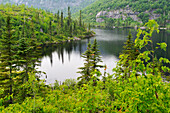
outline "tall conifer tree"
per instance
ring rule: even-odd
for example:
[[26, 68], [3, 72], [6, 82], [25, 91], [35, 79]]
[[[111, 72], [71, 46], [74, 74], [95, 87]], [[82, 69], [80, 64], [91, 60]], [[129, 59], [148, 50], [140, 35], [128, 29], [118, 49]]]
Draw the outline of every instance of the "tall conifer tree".
[[82, 70], [77, 73], [79, 73], [83, 76], [78, 77], [78, 81], [80, 79], [82, 80], [78, 83], [82, 84], [86, 83], [91, 80], [94, 75], [91, 73], [95, 71], [95, 70], [99, 71], [99, 68], [103, 68], [105, 66], [101, 65], [98, 65], [98, 63], [102, 62], [100, 55], [100, 53], [97, 46], [97, 42], [95, 38], [93, 45], [92, 43], [92, 46], [90, 42], [89, 41], [87, 49], [83, 54], [82, 56], [85, 60], [84, 67], [82, 67], [78, 68]]
[[83, 76], [78, 77], [78, 80], [81, 79], [81, 83], [87, 83], [87, 81], [89, 81], [91, 77], [92, 68], [92, 64], [91, 60], [92, 58], [92, 54], [93, 54], [91, 50], [91, 44], [89, 41], [87, 48], [87, 50], [83, 53], [81, 57], [83, 57], [85, 60], [84, 67], [82, 67], [78, 68], [82, 70], [77, 73], [79, 73]]
[[79, 23], [80, 28], [82, 25], [82, 19], [81, 10], [80, 10]]
[[63, 12], [61, 12], [61, 27], [62, 29], [64, 24], [63, 19]]
[[93, 51], [92, 58], [93, 70], [95, 70], [99, 71], [98, 67], [99, 68], [103, 68], [105, 66], [101, 65], [98, 65], [98, 63], [103, 62], [101, 59], [101, 55], [100, 57], [101, 53], [99, 51], [97, 43], [97, 40], [95, 39], [93, 44], [91, 48], [92, 53]]
[[77, 34], [77, 21], [74, 21], [73, 24], [74, 24], [73, 27], [73, 33], [76, 34]]
[[91, 30], [91, 26], [89, 22], [88, 30], [90, 31]]
[[60, 19], [59, 21], [60, 17], [60, 13], [58, 9], [57, 16], [57, 21], [59, 25], [60, 21]]
[[126, 45], [122, 47], [124, 48], [123, 52], [124, 54], [128, 54], [130, 56], [126, 59], [128, 60], [132, 60], [136, 59], [136, 58], [139, 53], [138, 49], [136, 48], [134, 42], [133, 43], [133, 38], [131, 32], [129, 32], [129, 36], [128, 34], [127, 40], [124, 44]]
[[68, 7], [68, 22], [67, 20], [68, 24], [67, 22], [68, 26], [69, 27], [70, 27], [71, 21], [71, 14], [70, 7]]
[[[125, 58], [124, 59], [120, 59], [120, 61], [118, 64], [120, 67], [119, 67], [122, 73], [123, 71], [124, 73], [124, 74], [123, 78], [127, 79], [127, 77], [130, 77], [130, 73], [131, 69], [127, 67], [129, 67], [129, 66], [128, 62], [131, 61], [135, 60], [139, 54], [138, 48], [136, 47], [135, 46], [134, 41], [133, 43], [133, 38], [131, 32], [129, 32], [129, 36], [128, 34], [127, 41], [123, 44], [126, 44], [122, 47], [124, 48], [123, 53]], [[124, 61], [125, 62], [121, 62], [122, 60], [126, 60], [126, 62]]]
[[[4, 86], [6, 91], [8, 91], [5, 93], [9, 93], [11, 96], [13, 92], [13, 84], [14, 72], [16, 69], [15, 65], [16, 61], [14, 59], [15, 52], [14, 51], [14, 46], [15, 42], [14, 40], [12, 27], [11, 20], [10, 16], [7, 16], [7, 18], [5, 30], [3, 33], [2, 38], [0, 41], [1, 43], [1, 48], [0, 46], [1, 50], [0, 63], [0, 86]], [[14, 103], [13, 102], [12, 98], [10, 98], [10, 104]]]
[[52, 21], [50, 19], [49, 25], [49, 29], [48, 29], [50, 37], [50, 44], [52, 41]]

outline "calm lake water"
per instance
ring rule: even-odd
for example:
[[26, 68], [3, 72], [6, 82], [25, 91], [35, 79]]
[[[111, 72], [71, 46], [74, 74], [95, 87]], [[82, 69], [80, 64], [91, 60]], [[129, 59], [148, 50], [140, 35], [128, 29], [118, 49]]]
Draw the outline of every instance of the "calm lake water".
[[[76, 79], [81, 75], [75, 72], [79, 71], [79, 69], [78, 68], [83, 66], [84, 60], [85, 59], [81, 58], [81, 54], [85, 52], [87, 47], [88, 42], [91, 41], [92, 44], [94, 40], [96, 37], [99, 46], [99, 50], [100, 50], [103, 62], [104, 63], [100, 63], [104, 65], [106, 64], [107, 66], [107, 72], [111, 74], [113, 73], [112, 70], [116, 65], [116, 61], [119, 61], [118, 57], [122, 50], [122, 48], [127, 37], [130, 29], [117, 29], [111, 30], [97, 29], [93, 29], [94, 32], [96, 32], [96, 36], [89, 39], [87, 39], [79, 41], [74, 41], [56, 45], [49, 46], [47, 47], [43, 47], [42, 50], [41, 67], [40, 65], [39, 70], [46, 72], [47, 76], [46, 80], [47, 84], [54, 83], [56, 79], [57, 80], [62, 82], [66, 79], [71, 79], [69, 78]], [[153, 41], [155, 45], [159, 42], [165, 42], [169, 45], [166, 52], [162, 52], [159, 50], [155, 51], [157, 52], [157, 56], [160, 57], [162, 56], [167, 58], [170, 59], [170, 32], [164, 31], [160, 31], [159, 35], [155, 33], [153, 35]], [[135, 40], [136, 33], [135, 30], [131, 29], [131, 32]], [[45, 75], [40, 78], [45, 79]], [[104, 71], [102, 68], [101, 70], [102, 74]]]

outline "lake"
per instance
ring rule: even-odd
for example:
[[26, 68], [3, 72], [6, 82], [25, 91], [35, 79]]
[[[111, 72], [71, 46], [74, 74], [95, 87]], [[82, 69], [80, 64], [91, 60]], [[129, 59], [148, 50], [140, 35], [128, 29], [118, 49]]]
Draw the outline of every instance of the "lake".
[[[57, 80], [62, 82], [66, 79], [77, 79], [80, 75], [79, 73], [75, 73], [80, 70], [78, 68], [83, 66], [84, 60], [85, 59], [81, 58], [81, 54], [85, 52], [87, 47], [88, 42], [94, 43], [93, 42], [96, 37], [99, 46], [99, 50], [100, 50], [103, 62], [103, 63], [100, 64], [107, 65], [107, 73], [113, 74], [112, 69], [116, 66], [116, 62], [119, 60], [118, 57], [121, 52], [123, 48], [122, 48], [127, 38], [129, 31], [130, 30], [134, 39], [137, 33], [134, 29], [117, 29], [110, 30], [102, 29], [93, 29], [93, 30], [96, 34], [96, 36], [89, 39], [86, 39], [78, 41], [73, 41], [56, 45], [47, 46], [42, 48], [42, 53], [41, 64], [39, 68], [39, 70], [46, 72], [47, 76], [46, 80], [47, 84], [54, 83], [56, 79]], [[153, 34], [153, 39], [154, 45], [159, 42], [166, 42], [169, 46], [167, 47], [167, 51], [165, 52], [158, 50], [156, 51], [157, 57], [162, 57], [162, 56], [167, 58], [170, 59], [170, 32], [163, 30], [158, 34], [156, 33]], [[104, 73], [104, 69], [101, 69], [101, 72]], [[45, 79], [45, 75], [40, 78]]]

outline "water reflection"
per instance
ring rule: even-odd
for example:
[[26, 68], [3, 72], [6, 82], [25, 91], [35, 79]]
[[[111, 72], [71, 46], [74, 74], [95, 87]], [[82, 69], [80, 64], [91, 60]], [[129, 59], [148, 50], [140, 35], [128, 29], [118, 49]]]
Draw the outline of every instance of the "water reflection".
[[[64, 81], [65, 79], [72, 78], [76, 79], [79, 75], [80, 76], [77, 72], [79, 67], [83, 66], [83, 58], [81, 58], [81, 54], [85, 52], [87, 45], [87, 44], [90, 40], [92, 44], [95, 37], [96, 38], [99, 45], [99, 49], [100, 49], [103, 62], [103, 66], [105, 63], [108, 67], [107, 72], [112, 73], [112, 69], [116, 66], [116, 61], [118, 61], [118, 57], [121, 51], [127, 36], [128, 36], [129, 30], [130, 29], [116, 29], [112, 30], [94, 29], [95, 33], [96, 31], [96, 36], [92, 38], [79, 41], [73, 41], [56, 45], [52, 45], [48, 46], [42, 48], [42, 56], [43, 56], [41, 60], [42, 61], [41, 65], [39, 69], [47, 73], [48, 78], [47, 79], [47, 83], [53, 83], [56, 81], [54, 80]], [[168, 39], [169, 33], [165, 32], [166, 31], [161, 31], [159, 35], [155, 33], [153, 34], [154, 40], [153, 38], [154, 44], [155, 45], [159, 42], [167, 42], [168, 45], [170, 44], [170, 40]], [[167, 51], [163, 52], [159, 50], [156, 51], [157, 55], [157, 57], [167, 57], [169, 60], [170, 54], [169, 56], [170, 47], [168, 46]], [[135, 40], [136, 33], [135, 30], [131, 29], [131, 32]]]

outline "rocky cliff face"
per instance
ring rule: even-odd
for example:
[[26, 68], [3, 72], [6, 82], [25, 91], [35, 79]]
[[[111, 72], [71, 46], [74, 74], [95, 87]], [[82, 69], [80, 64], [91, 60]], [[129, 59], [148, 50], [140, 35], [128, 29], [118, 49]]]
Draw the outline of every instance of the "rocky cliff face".
[[[139, 12], [133, 12], [129, 7], [128, 5], [126, 8], [117, 10], [109, 11], [101, 11], [97, 13], [96, 18], [96, 22], [102, 22], [105, 20], [101, 17], [112, 18], [117, 19], [119, 18], [123, 18], [121, 19], [126, 20], [126, 18], [131, 17], [134, 21], [138, 21], [138, 22], [142, 23], [141, 19], [138, 17]], [[149, 19], [155, 19], [159, 17], [161, 15], [159, 14], [155, 14], [153, 13], [154, 9], [153, 11], [149, 11], [151, 12], [147, 11], [143, 13], [148, 13], [150, 15]]]

